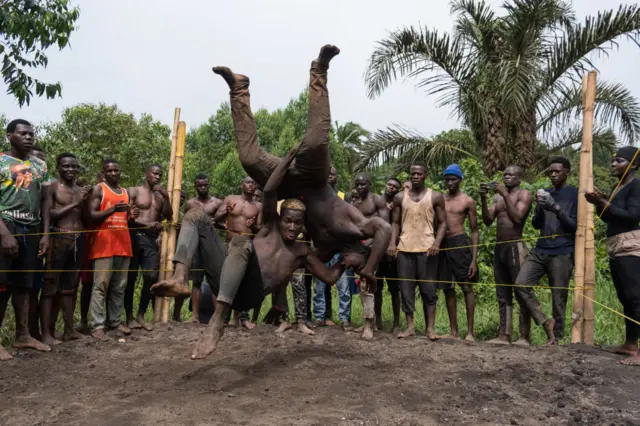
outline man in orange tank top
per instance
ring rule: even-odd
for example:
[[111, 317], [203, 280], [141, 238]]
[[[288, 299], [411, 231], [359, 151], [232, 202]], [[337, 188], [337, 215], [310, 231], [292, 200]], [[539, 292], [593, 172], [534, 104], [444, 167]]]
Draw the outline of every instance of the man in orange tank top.
[[[420, 162], [414, 162], [410, 169], [411, 188], [398, 193], [393, 200], [392, 225], [392, 235], [388, 251], [391, 256], [397, 256], [402, 307], [407, 319], [407, 330], [397, 335], [399, 339], [415, 335], [414, 319], [415, 305], [415, 287], [419, 287], [426, 319], [428, 337], [432, 340], [436, 340], [435, 321], [437, 299], [436, 288], [438, 257], [439, 249], [447, 229], [447, 221], [444, 198], [442, 194], [425, 187], [426, 165]], [[436, 218], [438, 224], [436, 230], [433, 223]]]
[[128, 191], [119, 186], [121, 170], [117, 162], [109, 159], [103, 161], [103, 170], [106, 181], [95, 186], [90, 200], [90, 215], [98, 231], [94, 235], [93, 243], [89, 250], [89, 259], [93, 260], [94, 280], [90, 305], [92, 336], [99, 340], [105, 340], [104, 328], [105, 324], [104, 309], [105, 299], [107, 299], [107, 312], [106, 325], [112, 329], [117, 329], [125, 334], [130, 334], [130, 329], [122, 324], [120, 319], [124, 301], [124, 297], [127, 281], [127, 272], [132, 254], [132, 250], [128, 225], [130, 210]]

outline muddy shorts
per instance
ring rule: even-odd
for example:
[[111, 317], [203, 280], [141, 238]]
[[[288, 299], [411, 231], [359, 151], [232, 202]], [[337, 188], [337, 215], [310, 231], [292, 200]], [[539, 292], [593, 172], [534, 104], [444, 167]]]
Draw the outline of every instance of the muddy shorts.
[[80, 272], [83, 267], [85, 254], [85, 247], [86, 237], [84, 233], [61, 233], [59, 234], [53, 234], [50, 239], [50, 247], [48, 252], [43, 291], [44, 296], [52, 297], [59, 292], [62, 294], [72, 294], [77, 288]]
[[[438, 279], [443, 280], [438, 283], [437, 288], [444, 290], [453, 289], [453, 282], [460, 283], [474, 283], [478, 281], [478, 273], [476, 269], [475, 277], [468, 278], [468, 271], [472, 261], [472, 245], [470, 237], [464, 234], [453, 237], [446, 237], [443, 241], [441, 250], [438, 256]], [[458, 284], [464, 293], [473, 292], [473, 284]]]
[[8, 290], [15, 288], [29, 289], [33, 286], [35, 269], [38, 269], [38, 253], [41, 229], [41, 225], [27, 226], [5, 220], [5, 224], [10, 234], [14, 235], [18, 243], [19, 249], [17, 257], [11, 257], [5, 256], [0, 249], [0, 284], [6, 284]]

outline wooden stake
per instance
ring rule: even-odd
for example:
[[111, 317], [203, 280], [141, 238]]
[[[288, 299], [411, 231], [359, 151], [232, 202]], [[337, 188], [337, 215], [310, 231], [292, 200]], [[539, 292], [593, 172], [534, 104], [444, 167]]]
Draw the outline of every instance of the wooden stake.
[[[169, 193], [170, 201], [172, 196], [173, 177], [173, 171], [175, 167], [175, 157], [176, 153], [178, 129], [180, 118], [181, 109], [176, 106], [174, 113], [174, 120], [172, 132], [172, 139], [168, 177], [168, 182], [167, 189]], [[167, 230], [163, 228], [160, 250], [160, 262], [159, 281], [165, 279], [164, 266], [166, 262], [166, 252], [168, 237]], [[164, 297], [156, 297], [154, 304], [154, 322], [160, 321]]]
[[[180, 207], [180, 198], [182, 186], [182, 180], [185, 142], [186, 136], [186, 122], [180, 121], [178, 126], [176, 151], [175, 156], [174, 172], [171, 202], [172, 205], [173, 217], [178, 219]], [[177, 235], [176, 228], [172, 226], [168, 228], [168, 242], [166, 251], [165, 272], [165, 279], [170, 278], [173, 270], [173, 257], [176, 249]], [[162, 308], [162, 322], [168, 322], [169, 318], [169, 300], [165, 298]]]
[[[595, 252], [594, 229], [594, 219], [595, 209], [593, 204], [587, 203], [585, 238], [585, 265], [584, 282], [585, 288], [584, 293], [588, 298], [583, 298], [583, 316], [584, 320], [583, 329], [583, 343], [590, 345], [594, 345], [594, 329], [595, 323], [594, 304], [589, 298], [594, 299], [595, 293]], [[593, 178], [592, 138], [594, 122], [594, 112], [596, 92], [596, 85], [597, 73], [592, 70], [588, 75], [586, 94], [583, 111], [583, 149], [588, 149], [588, 155], [587, 164], [589, 169], [587, 179], [586, 190], [591, 193], [594, 189]]]
[[[592, 144], [593, 122], [593, 110], [595, 98], [595, 71], [583, 78], [582, 91], [583, 121], [583, 134], [580, 161], [577, 230], [575, 244], [575, 286], [573, 304], [571, 343], [583, 343], [583, 330], [585, 314], [585, 302], [584, 295], [586, 264], [586, 247], [589, 211], [593, 214], [593, 209], [589, 209], [589, 205], [584, 196], [585, 191], [589, 191], [589, 177], [592, 173]], [[590, 222], [592, 231], [593, 225], [593, 216]], [[591, 234], [591, 244], [593, 244], [593, 231]], [[593, 79], [593, 88], [588, 87]], [[593, 181], [591, 176], [591, 190], [593, 187]]]

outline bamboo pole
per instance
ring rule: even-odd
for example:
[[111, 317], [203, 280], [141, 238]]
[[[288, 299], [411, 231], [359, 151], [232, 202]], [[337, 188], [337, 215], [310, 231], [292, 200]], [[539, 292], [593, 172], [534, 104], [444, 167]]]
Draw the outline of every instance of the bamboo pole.
[[591, 73], [583, 78], [582, 91], [583, 121], [583, 134], [580, 161], [577, 228], [575, 244], [575, 286], [573, 304], [571, 343], [583, 343], [584, 313], [585, 303], [584, 294], [586, 263], [585, 259], [588, 222], [588, 203], [583, 194], [588, 190], [589, 176], [592, 172], [592, 152], [593, 112], [593, 101], [589, 103], [591, 96], [589, 88], [589, 79], [594, 81], [593, 95], [595, 92], [595, 73]]
[[[172, 132], [172, 139], [168, 177], [168, 183], [167, 188], [171, 201], [172, 194], [171, 187], [172, 189], [174, 175], [173, 171], [175, 167], [175, 158], [177, 143], [177, 138], [181, 109], [176, 106], [174, 113], [174, 120]], [[163, 228], [160, 250], [160, 262], [159, 281], [165, 279], [164, 266], [166, 262], [166, 252], [168, 237], [167, 230]], [[160, 321], [164, 297], [156, 297], [154, 304], [154, 322]]]
[[[584, 295], [589, 298], [583, 298], [583, 316], [584, 320], [583, 329], [583, 343], [590, 345], [594, 345], [594, 328], [595, 324], [594, 303], [589, 299], [594, 299], [595, 293], [595, 252], [594, 229], [594, 219], [595, 209], [593, 204], [587, 203], [585, 238], [585, 263], [584, 284], [585, 286]], [[593, 179], [592, 137], [594, 122], [594, 111], [596, 92], [596, 85], [597, 73], [592, 70], [588, 75], [586, 94], [586, 101], [584, 105], [583, 117], [583, 147], [588, 144], [588, 173], [586, 190], [592, 192], [594, 188]]]
[[[177, 142], [175, 154], [174, 172], [171, 202], [172, 205], [173, 217], [178, 219], [180, 207], [180, 198], [182, 186], [182, 180], [184, 157], [184, 153], [186, 134], [186, 125], [184, 121], [180, 121], [177, 134]], [[169, 278], [173, 270], [173, 258], [176, 248], [177, 233], [175, 227], [171, 226], [168, 231], [165, 267], [165, 279]], [[169, 300], [165, 298], [162, 307], [162, 321], [166, 323], [169, 319]]]

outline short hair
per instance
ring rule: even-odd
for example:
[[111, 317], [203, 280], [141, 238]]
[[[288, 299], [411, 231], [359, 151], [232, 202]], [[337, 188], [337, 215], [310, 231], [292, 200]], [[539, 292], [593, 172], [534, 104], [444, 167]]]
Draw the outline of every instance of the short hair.
[[400, 186], [402, 186], [402, 182], [400, 182], [400, 181], [397, 177], [393, 176], [389, 176], [391, 177], [388, 177], [387, 182], [391, 180], [395, 181]]
[[505, 170], [508, 168], [515, 168], [520, 176], [524, 176], [524, 168], [521, 166], [517, 164], [509, 164], [505, 169]]
[[154, 164], [150, 164], [147, 168], [146, 170], [149, 171], [151, 168], [156, 167], [162, 169], [160, 170], [164, 170], [162, 166], [162, 165], [155, 163]]
[[208, 180], [209, 178], [207, 174], [203, 173], [199, 173], [195, 176], [194, 180], [194, 184], [196, 180]]
[[295, 210], [299, 211], [304, 212], [306, 211], [306, 207], [304, 203], [300, 199], [294, 198], [290, 198], [284, 200], [281, 205], [281, 211], [288, 210]]
[[103, 167], [104, 167], [108, 164], [115, 164], [119, 165], [118, 161], [115, 161], [117, 160], [110, 158], [106, 158], [108, 159], [104, 159], [102, 163]]
[[570, 162], [567, 158], [563, 157], [554, 157], [549, 161], [549, 165], [554, 164], [561, 164], [565, 169], [569, 171], [571, 170], [571, 166]]
[[77, 160], [77, 157], [72, 153], [66, 152], [58, 155], [56, 159], [56, 165], [59, 167], [62, 160], [66, 158], [73, 158]]
[[21, 124], [27, 126], [32, 126], [32, 124], [26, 120], [22, 119], [15, 119], [8, 123], [8, 124], [6, 128], [6, 132], [8, 133], [12, 133], [16, 131], [17, 125]]
[[356, 175], [354, 180], [356, 180], [360, 177], [368, 181], [369, 182], [371, 182], [371, 178], [369, 173], [365, 172], [360, 172], [357, 174]]
[[425, 171], [427, 170], [427, 166], [425, 162], [418, 160], [412, 162], [411, 167], [417, 166], [422, 167]]

